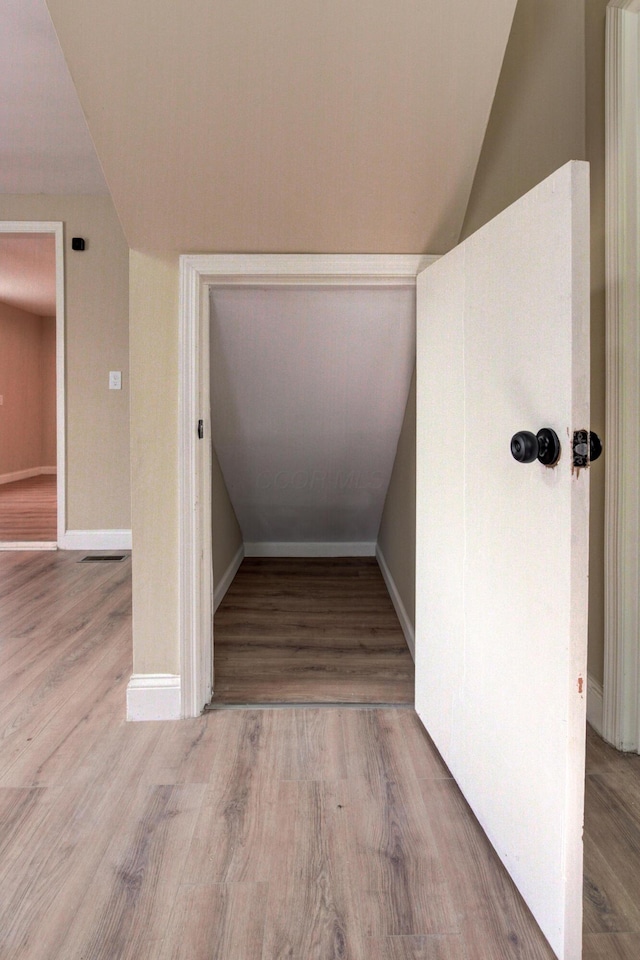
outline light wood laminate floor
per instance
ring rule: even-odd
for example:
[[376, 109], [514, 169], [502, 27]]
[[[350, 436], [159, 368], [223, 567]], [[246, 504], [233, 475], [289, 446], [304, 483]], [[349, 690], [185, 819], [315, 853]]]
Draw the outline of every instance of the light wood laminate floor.
[[[4, 960], [396, 960], [547, 960], [553, 956], [410, 707], [377, 709], [339, 707], [213, 711], [193, 720], [170, 723], [125, 723], [125, 690], [131, 671], [130, 564], [78, 564], [79, 553], [0, 553], [0, 957]], [[590, 736], [587, 785], [587, 883], [585, 960], [637, 960], [639, 949], [640, 758], [623, 758]]]
[[214, 617], [214, 703], [248, 704], [282, 702], [303, 702], [414, 703], [414, 665], [396, 614], [375, 558], [287, 559], [250, 559], [245, 559]]
[[57, 541], [57, 478], [54, 474], [34, 477], [0, 485], [0, 542]]

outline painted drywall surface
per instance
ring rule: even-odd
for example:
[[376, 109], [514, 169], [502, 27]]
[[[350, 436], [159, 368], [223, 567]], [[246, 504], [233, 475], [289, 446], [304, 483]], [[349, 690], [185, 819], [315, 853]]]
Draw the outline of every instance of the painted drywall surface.
[[318, 4], [273, 0], [269, 3], [156, 0], [46, 0], [131, 248], [175, 252], [439, 252], [452, 246], [459, 233], [515, 7], [515, 0], [490, 0], [476, 6], [465, 0], [432, 0], [428, 3], [391, 4], [386, 0], [327, 0]]
[[400, 431], [415, 357], [415, 296], [413, 288], [364, 288], [318, 287], [263, 289], [226, 287], [211, 290], [211, 350], [212, 428], [217, 453], [245, 543], [375, 543]]
[[585, 158], [585, 95], [584, 0], [519, 0], [516, 10], [490, 117], [460, 238], [464, 239], [567, 161]]
[[392, 473], [384, 507], [378, 538], [378, 545], [384, 557], [412, 626], [415, 627], [415, 535], [416, 503], [416, 382], [414, 370]]
[[[519, 0], [461, 237], [463, 240], [568, 159], [589, 159], [591, 166], [591, 427], [604, 439], [605, 352], [604, 257], [604, 23], [606, 0], [568, 0], [562, 4], [551, 0]], [[602, 684], [604, 663], [604, 457], [591, 468], [589, 628], [589, 673]]]
[[178, 261], [173, 259], [164, 260], [135, 251], [130, 252], [130, 312], [131, 324], [130, 347], [131, 375], [131, 495], [132, 501], [134, 674], [161, 673], [176, 674], [180, 673], [178, 610], [179, 569], [178, 548]]
[[214, 587], [226, 573], [242, 544], [242, 534], [229, 496], [216, 453], [213, 446], [212, 456], [212, 552]]
[[[63, 221], [65, 232], [67, 456], [67, 529], [128, 529], [130, 525], [128, 308], [128, 249], [110, 197], [92, 196], [0, 195], [0, 220]], [[108, 391], [108, 371], [122, 370], [122, 391]], [[71, 236], [83, 236], [88, 243], [84, 253], [70, 250]]]
[[56, 466], [57, 460], [56, 401], [56, 317], [41, 317], [40, 322], [40, 347], [39, 368], [42, 396], [42, 408], [41, 461], [43, 466]]
[[41, 318], [0, 302], [0, 393], [3, 399], [0, 408], [0, 476], [47, 465], [43, 460], [43, 411], [44, 397], [42, 375], [42, 323]]
[[56, 262], [55, 239], [53, 234], [32, 234], [24, 235], [0, 234], [0, 301], [17, 307], [38, 316], [53, 316], [56, 312]]

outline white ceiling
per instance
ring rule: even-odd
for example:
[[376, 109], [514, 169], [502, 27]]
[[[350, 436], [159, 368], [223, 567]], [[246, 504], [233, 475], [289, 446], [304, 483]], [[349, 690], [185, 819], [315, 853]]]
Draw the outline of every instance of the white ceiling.
[[404, 414], [415, 357], [415, 292], [411, 289], [239, 289], [221, 288], [212, 290], [211, 372], [213, 437], [220, 464], [245, 542], [371, 542], [376, 540]]
[[0, 301], [39, 316], [56, 316], [56, 308], [55, 241], [53, 235], [41, 234], [18, 235], [12, 234], [0, 234]]
[[0, 193], [11, 194], [27, 193], [74, 194], [107, 193], [107, 188], [82, 111], [44, 0], [1, 0], [0, 59]]

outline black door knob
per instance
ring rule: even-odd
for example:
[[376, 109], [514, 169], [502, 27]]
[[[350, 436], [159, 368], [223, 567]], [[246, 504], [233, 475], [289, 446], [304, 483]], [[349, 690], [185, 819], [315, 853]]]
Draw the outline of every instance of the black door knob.
[[536, 435], [528, 431], [521, 431], [513, 436], [511, 440], [511, 452], [513, 456], [518, 462], [525, 463], [530, 463], [537, 459], [538, 453], [538, 444]]
[[556, 433], [550, 428], [542, 428], [537, 434], [527, 431], [520, 431], [511, 438], [511, 451], [513, 458], [522, 463], [530, 463], [536, 460], [547, 466], [553, 466], [559, 459], [561, 450], [560, 442]]

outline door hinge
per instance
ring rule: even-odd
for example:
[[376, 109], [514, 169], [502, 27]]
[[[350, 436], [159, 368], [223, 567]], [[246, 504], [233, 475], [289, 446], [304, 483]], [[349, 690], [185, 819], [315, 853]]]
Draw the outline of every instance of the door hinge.
[[199, 439], [203, 439], [204, 435], [204, 422], [201, 418], [198, 422], [197, 429], [197, 434]]
[[590, 463], [598, 459], [602, 452], [602, 444], [597, 434], [584, 430], [576, 430], [573, 435], [572, 451], [573, 455], [573, 466], [577, 468], [588, 467]]

